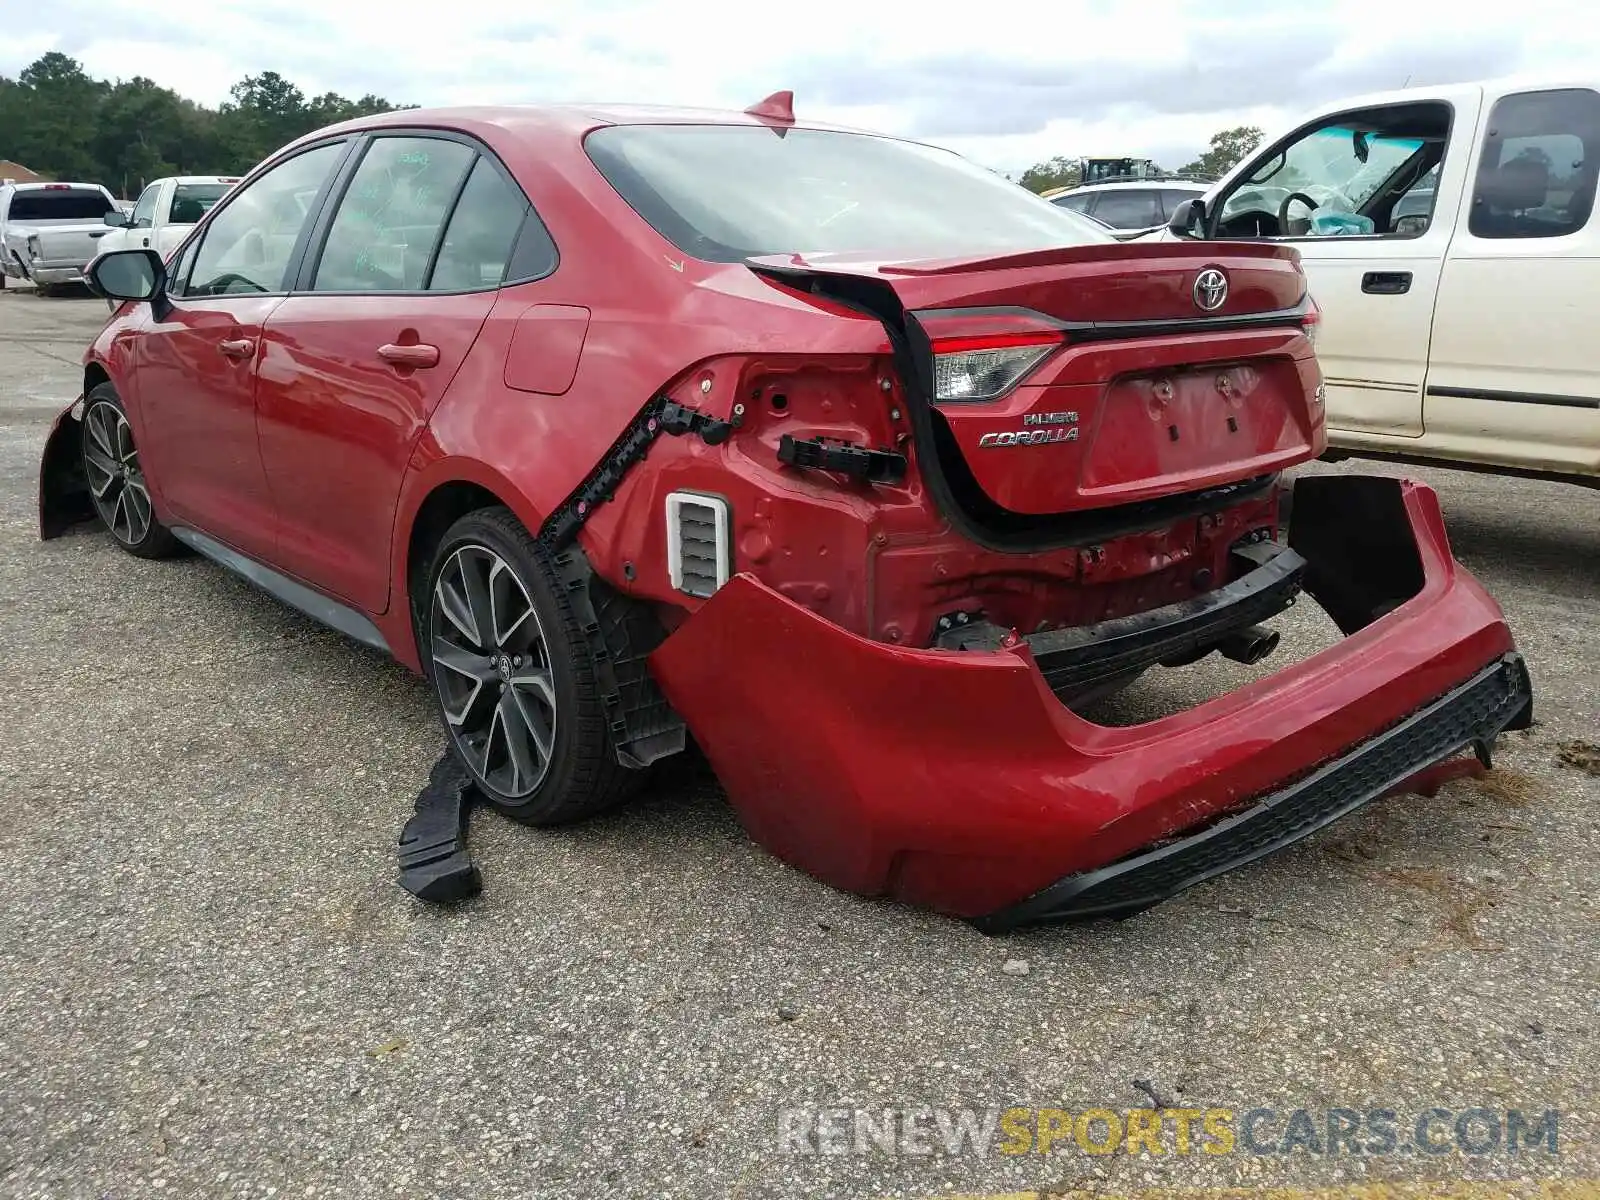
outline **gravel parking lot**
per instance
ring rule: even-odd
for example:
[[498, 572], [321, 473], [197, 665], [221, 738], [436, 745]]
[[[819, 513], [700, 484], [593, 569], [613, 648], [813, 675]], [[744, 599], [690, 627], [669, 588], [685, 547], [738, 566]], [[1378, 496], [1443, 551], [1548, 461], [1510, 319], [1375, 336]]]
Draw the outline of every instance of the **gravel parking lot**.
[[[582, 828], [540, 833], [482, 815], [473, 836], [487, 891], [460, 911], [430, 911], [395, 886], [394, 840], [443, 742], [421, 682], [199, 560], [138, 562], [92, 531], [40, 544], [34, 515], [38, 455], [50, 416], [77, 393], [81, 350], [106, 317], [102, 300], [42, 297], [0, 290], [0, 771], [8, 807], [0, 837], [0, 1193], [6, 1196], [853, 1197], [1005, 1192], [1124, 1195], [1158, 1187], [1599, 1178], [1600, 978], [1600, 778], [1573, 763], [1600, 738], [1600, 490], [1444, 471], [1408, 471], [1440, 489], [1458, 555], [1503, 602], [1535, 676], [1537, 725], [1505, 739], [1495, 775], [1372, 806], [1297, 847], [1134, 919], [989, 940], [957, 922], [833, 892], [772, 860], [743, 836], [711, 781], [692, 777]], [[812, 1105], [1141, 1109], [1152, 1091], [1169, 1107], [1275, 1110], [1371, 1109], [1484, 1109], [1560, 1110], [1558, 1153], [1186, 1154], [1037, 1154], [792, 1155], [779, 1141], [779, 1109]], [[1143, 682], [1123, 712], [1188, 700], [1203, 671]], [[1323, 636], [1312, 605], [1285, 614], [1285, 640]], [[1372, 463], [1308, 469], [1384, 471]]]

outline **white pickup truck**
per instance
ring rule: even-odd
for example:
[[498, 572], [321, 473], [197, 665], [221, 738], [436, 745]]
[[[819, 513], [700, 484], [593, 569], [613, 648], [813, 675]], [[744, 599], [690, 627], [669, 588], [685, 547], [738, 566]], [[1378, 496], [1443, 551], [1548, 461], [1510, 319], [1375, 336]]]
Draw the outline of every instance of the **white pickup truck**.
[[32, 280], [41, 295], [49, 294], [56, 286], [82, 283], [85, 265], [98, 253], [97, 243], [107, 233], [104, 216], [117, 211], [116, 201], [104, 186], [78, 182], [36, 182], [0, 184], [0, 286], [5, 278]]
[[1155, 238], [1261, 239], [1295, 244], [1323, 319], [1317, 347], [1326, 380], [1330, 459], [1352, 455], [1538, 475], [1600, 486], [1600, 340], [1588, 329], [1600, 287], [1600, 220], [1594, 208], [1600, 162], [1600, 80], [1510, 80], [1411, 89], [1354, 98], [1314, 110], [1256, 151], [1198, 200], [1180, 206]]
[[106, 214], [104, 224], [112, 228], [100, 241], [98, 252], [103, 253], [116, 249], [154, 248], [163, 258], [168, 258], [209, 209], [240, 181], [238, 177], [208, 176], [181, 176], [158, 179], [149, 184], [140, 195], [130, 214]]

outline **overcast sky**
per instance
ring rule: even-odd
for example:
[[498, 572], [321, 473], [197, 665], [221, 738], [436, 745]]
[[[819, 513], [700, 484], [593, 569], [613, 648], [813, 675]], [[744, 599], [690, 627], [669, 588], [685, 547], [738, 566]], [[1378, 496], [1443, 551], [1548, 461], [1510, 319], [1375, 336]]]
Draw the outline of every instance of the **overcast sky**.
[[1580, 70], [1600, 60], [1600, 26], [1585, 3], [1386, 0], [1111, 1], [1099, 0], [805, 0], [537, 0], [210, 0], [185, 6], [121, 0], [5, 0], [0, 72], [12, 76], [46, 50], [63, 50], [100, 78], [146, 76], [204, 103], [217, 104], [241, 76], [275, 69], [311, 94], [375, 92], [397, 102], [425, 104], [617, 100], [742, 108], [778, 88], [793, 88], [799, 115], [909, 135], [956, 149], [995, 169], [1012, 172], [1056, 154], [1150, 156], [1172, 168], [1191, 158], [1219, 128], [1248, 123], [1274, 128], [1316, 102], [1364, 91], [1568, 67]]

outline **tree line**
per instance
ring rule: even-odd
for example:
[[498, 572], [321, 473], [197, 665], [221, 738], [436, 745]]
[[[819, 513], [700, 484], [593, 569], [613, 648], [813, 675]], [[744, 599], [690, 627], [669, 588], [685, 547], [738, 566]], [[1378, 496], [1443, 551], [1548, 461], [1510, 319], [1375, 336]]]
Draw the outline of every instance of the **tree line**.
[[[1264, 135], [1262, 129], [1252, 126], [1239, 126], [1219, 131], [1212, 136], [1208, 149], [1180, 168], [1179, 173], [1198, 175], [1214, 179], [1219, 178], [1260, 145]], [[1037, 193], [1056, 188], [1075, 186], [1081, 182], [1078, 160], [1058, 156], [1047, 161], [1035, 164], [1022, 173], [1017, 182], [1026, 188]]]
[[319, 127], [356, 117], [408, 107], [371, 94], [353, 100], [332, 92], [308, 98], [300, 88], [273, 71], [247, 76], [232, 87], [228, 100], [213, 110], [143, 77], [113, 81], [91, 78], [76, 59], [51, 51], [30, 64], [14, 79], [0, 75], [0, 157], [51, 178], [103, 184], [119, 197], [132, 199], [151, 180], [175, 174], [241, 175], [281, 146]]

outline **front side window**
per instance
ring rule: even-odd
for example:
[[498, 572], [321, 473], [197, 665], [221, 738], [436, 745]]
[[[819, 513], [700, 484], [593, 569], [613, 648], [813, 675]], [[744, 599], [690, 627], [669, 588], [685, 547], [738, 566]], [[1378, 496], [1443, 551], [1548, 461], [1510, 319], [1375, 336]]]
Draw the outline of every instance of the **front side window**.
[[1076, 212], [1082, 213], [1088, 210], [1093, 194], [1078, 192], [1054, 198], [1051, 202]]
[[1594, 152], [1600, 149], [1600, 95], [1589, 89], [1565, 89], [1504, 96], [1492, 109], [1474, 187], [1468, 230], [1476, 238], [1540, 238], [1572, 234], [1584, 227], [1593, 208], [1597, 166]]
[[204, 232], [184, 294], [190, 296], [282, 292], [288, 287], [286, 276], [298, 242], [316, 200], [346, 146], [341, 141], [316, 147], [277, 165], [230, 197]]
[[1084, 218], [948, 151], [880, 136], [798, 128], [779, 131], [757, 126], [695, 125], [618, 125], [595, 130], [584, 142], [593, 163], [630, 206], [683, 253], [719, 263], [770, 254], [864, 253], [899, 257], [931, 257], [1014, 252], [1113, 241]]
[[1442, 161], [1449, 130], [1450, 108], [1436, 103], [1349, 114], [1297, 136], [1267, 155], [1223, 197], [1216, 231], [1222, 236], [1304, 237], [1402, 234], [1395, 224], [1396, 202], [1415, 186], [1419, 178]]
[[153, 222], [161, 188], [161, 184], [152, 184], [141, 193], [132, 213], [132, 223], [134, 228], [149, 228]]
[[1160, 224], [1162, 220], [1157, 193], [1153, 190], [1141, 188], [1115, 188], [1102, 192], [1091, 210], [1093, 215], [1112, 227], [1120, 229], [1143, 229]]
[[311, 287], [318, 292], [422, 291], [448, 211], [476, 154], [471, 147], [455, 141], [437, 138], [396, 136], [374, 139], [354, 174], [331, 223]]

